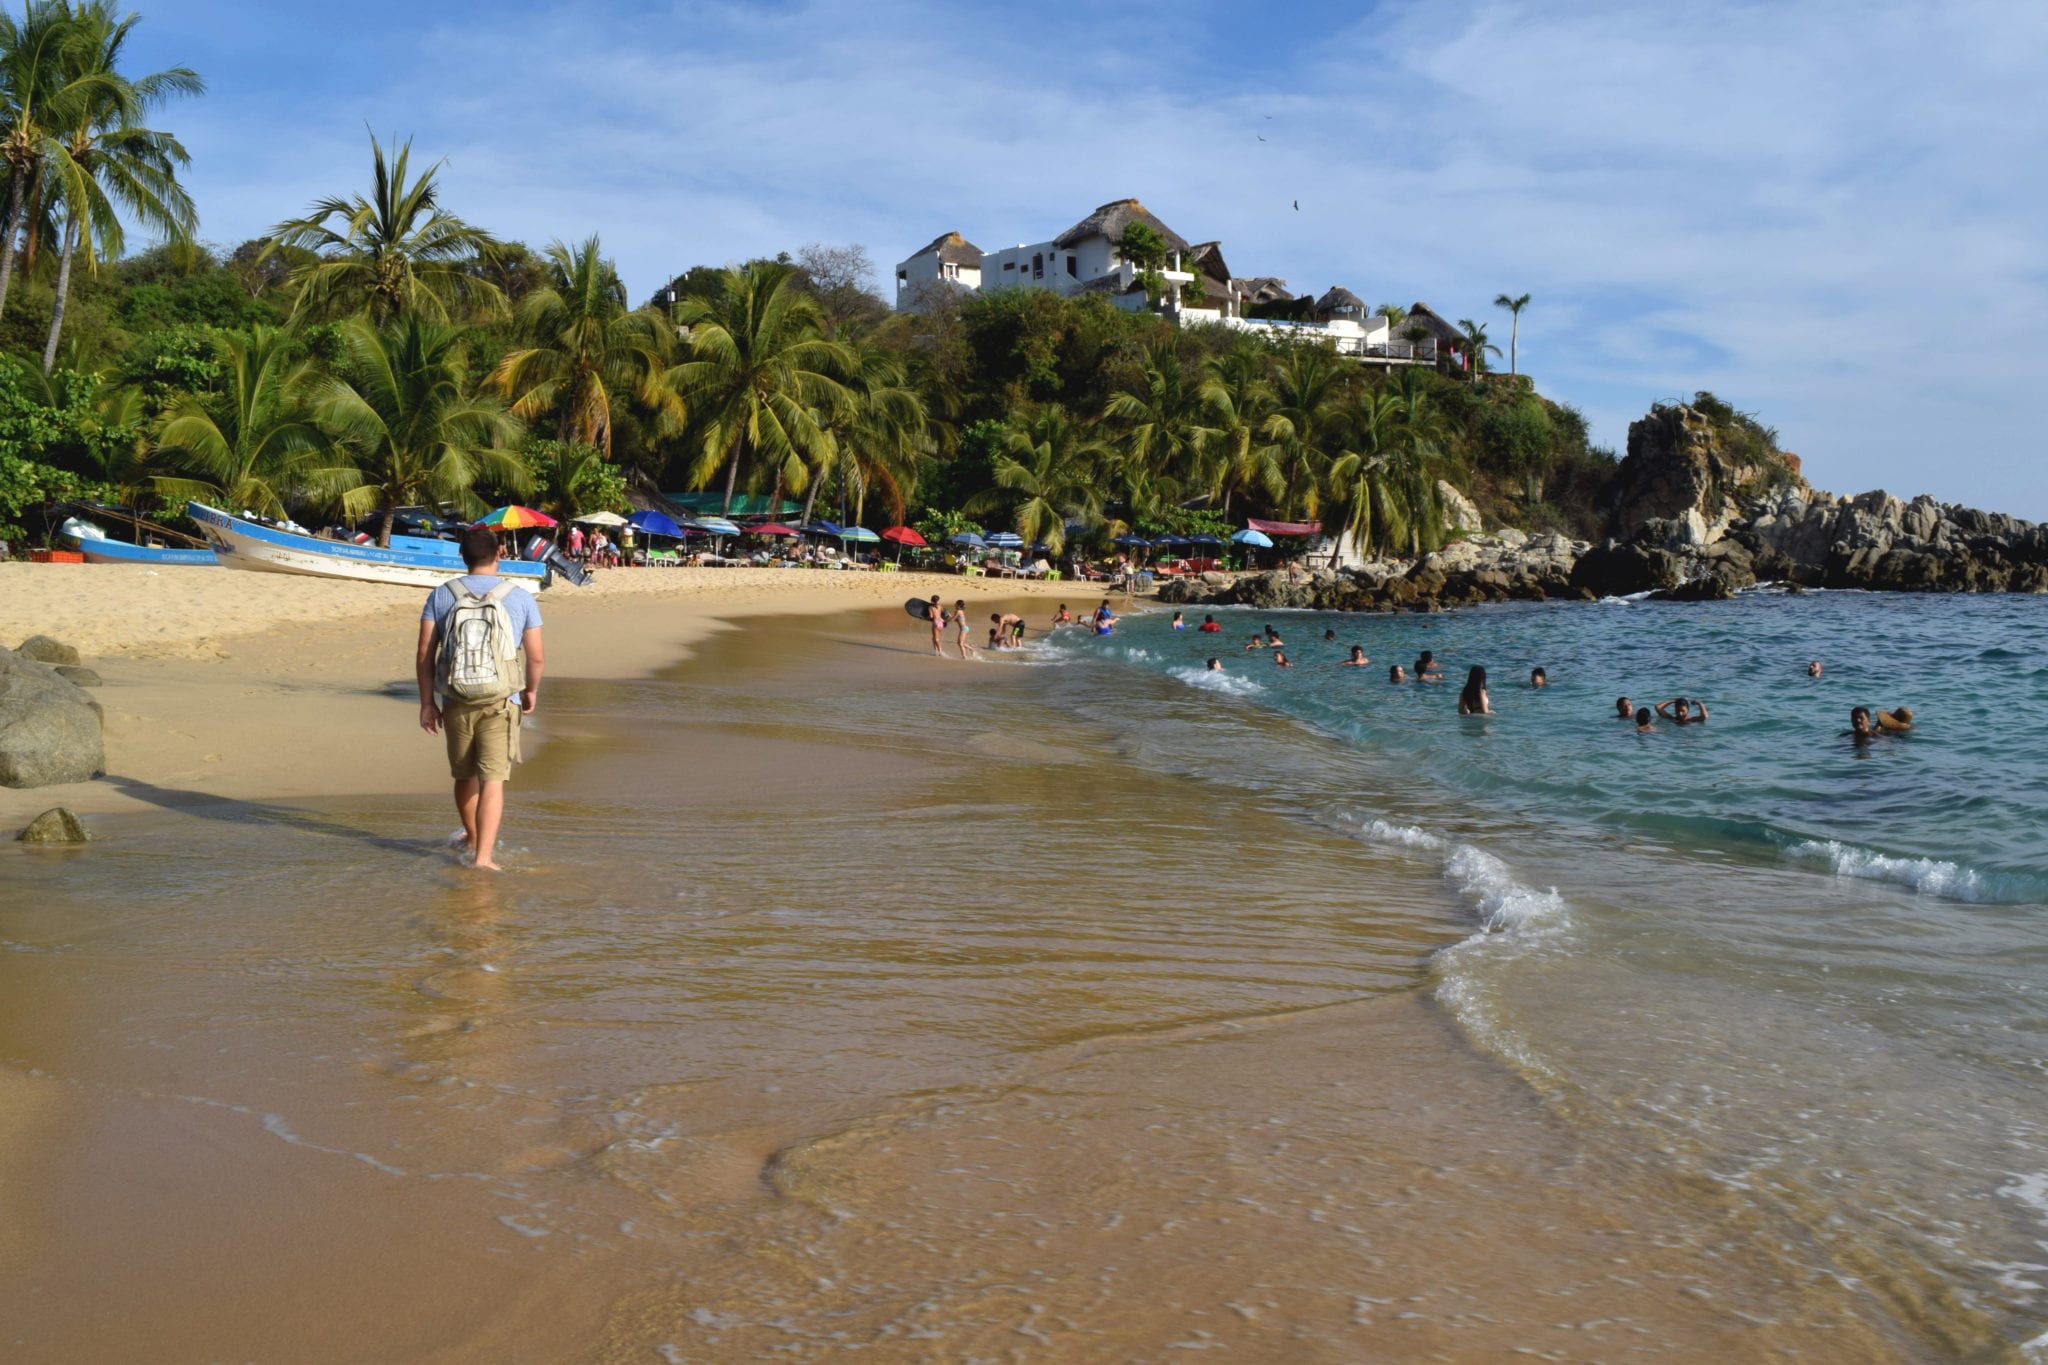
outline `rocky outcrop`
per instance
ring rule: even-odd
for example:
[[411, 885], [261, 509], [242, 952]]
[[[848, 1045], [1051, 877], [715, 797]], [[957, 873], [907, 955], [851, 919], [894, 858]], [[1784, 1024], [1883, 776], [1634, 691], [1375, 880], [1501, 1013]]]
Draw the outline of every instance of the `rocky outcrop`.
[[1294, 577], [1280, 570], [1216, 582], [1220, 575], [1166, 581], [1159, 590], [1160, 601], [1183, 605], [1233, 605], [1375, 611], [1424, 610], [1489, 602], [1593, 597], [1573, 582], [1575, 566], [1587, 544], [1555, 535], [1531, 537], [1513, 529], [1467, 538], [1413, 561], [1380, 559], [1339, 570], [1320, 569]]
[[90, 780], [104, 772], [101, 710], [89, 695], [49, 665], [0, 648], [0, 786], [23, 788]]
[[1438, 480], [1437, 487], [1444, 515], [1445, 529], [1450, 532], [1463, 535], [1479, 534], [1484, 528], [1483, 518], [1477, 505], [1461, 491], [1446, 481]]
[[1730, 430], [1706, 413], [1686, 404], [1658, 405], [1628, 428], [1627, 453], [1615, 473], [1609, 529], [1618, 540], [1630, 540], [1651, 523], [1675, 523], [1699, 544], [1719, 540], [1740, 513], [1744, 502], [1785, 487], [1806, 488], [1790, 458], [1751, 452], [1731, 438]]
[[58, 807], [44, 812], [16, 835], [17, 842], [42, 845], [82, 844], [90, 841], [91, 836], [77, 816], [68, 809]]

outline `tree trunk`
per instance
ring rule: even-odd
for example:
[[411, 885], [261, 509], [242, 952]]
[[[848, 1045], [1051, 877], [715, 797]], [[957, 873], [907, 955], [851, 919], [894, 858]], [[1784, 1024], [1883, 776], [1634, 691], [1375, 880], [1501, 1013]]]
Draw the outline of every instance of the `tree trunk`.
[[819, 486], [822, 480], [814, 478], [807, 493], [802, 515], [800, 525], [809, 525], [812, 520], [815, 502]]
[[1518, 312], [1511, 326], [1511, 377], [1518, 375]]
[[69, 279], [78, 239], [78, 226], [76, 218], [67, 217], [67, 221], [54, 300], [52, 319], [44, 353], [42, 369], [46, 377], [52, 372], [57, 352], [68, 296]]
[[379, 548], [389, 548], [395, 514], [395, 505], [388, 503], [380, 510], [375, 542]]
[[5, 304], [15, 264], [16, 247], [22, 211], [21, 176], [18, 172], [11, 177], [4, 218], [4, 224], [0, 224], [0, 231], [5, 233], [0, 237], [0, 313], [4, 313]]

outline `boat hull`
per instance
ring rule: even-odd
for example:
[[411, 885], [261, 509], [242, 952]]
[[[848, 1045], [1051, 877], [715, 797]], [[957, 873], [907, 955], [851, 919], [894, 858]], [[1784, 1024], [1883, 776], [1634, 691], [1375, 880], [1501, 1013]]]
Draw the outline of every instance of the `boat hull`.
[[140, 564], [153, 566], [218, 567], [220, 560], [213, 550], [138, 546], [125, 542], [67, 535], [58, 537], [67, 547], [79, 551], [88, 564]]
[[[464, 572], [458, 556], [400, 548], [391, 549], [325, 540], [256, 523], [198, 503], [188, 503], [187, 511], [216, 550], [220, 565], [227, 568], [431, 589]], [[503, 576], [535, 589], [546, 586], [548, 575], [546, 566], [518, 560], [502, 560], [498, 570]]]

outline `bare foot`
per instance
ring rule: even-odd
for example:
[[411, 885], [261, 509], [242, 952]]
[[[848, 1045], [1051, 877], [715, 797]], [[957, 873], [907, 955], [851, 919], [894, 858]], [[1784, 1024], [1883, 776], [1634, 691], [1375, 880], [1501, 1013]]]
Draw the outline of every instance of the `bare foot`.
[[467, 864], [477, 870], [482, 870], [496, 872], [502, 871], [501, 866], [493, 861], [479, 858]]

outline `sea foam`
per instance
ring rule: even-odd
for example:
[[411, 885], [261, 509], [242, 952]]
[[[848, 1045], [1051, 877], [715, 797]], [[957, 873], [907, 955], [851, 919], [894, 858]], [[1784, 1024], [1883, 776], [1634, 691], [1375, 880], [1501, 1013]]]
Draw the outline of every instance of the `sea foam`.
[[1801, 842], [1786, 849], [1787, 856], [1796, 860], [1826, 863], [1835, 874], [1902, 885], [1922, 893], [1958, 901], [1975, 902], [1996, 899], [1991, 888], [1980, 873], [1952, 861], [1888, 855], [1835, 840]]
[[1168, 669], [1169, 675], [1190, 686], [1226, 695], [1248, 696], [1260, 693], [1265, 689], [1247, 677], [1225, 671], [1191, 667]]

